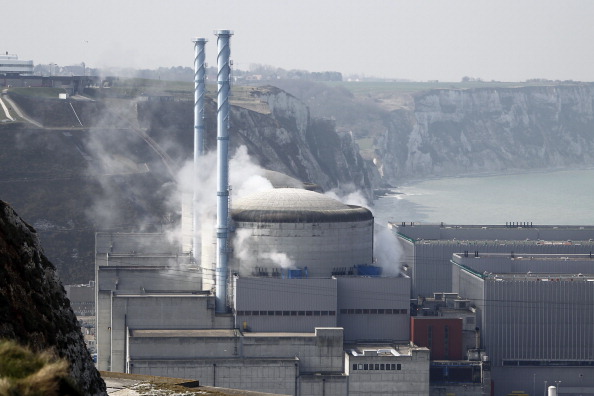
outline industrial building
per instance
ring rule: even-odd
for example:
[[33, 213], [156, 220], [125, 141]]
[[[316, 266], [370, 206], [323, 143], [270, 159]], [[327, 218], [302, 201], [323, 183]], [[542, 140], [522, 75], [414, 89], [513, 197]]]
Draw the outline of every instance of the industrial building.
[[402, 263], [407, 269], [407, 274], [412, 278], [411, 299], [419, 296], [430, 297], [436, 292], [452, 292], [451, 265], [450, 261], [453, 253], [467, 253], [472, 256], [479, 256], [484, 253], [561, 254], [588, 254], [594, 250], [594, 226], [533, 225], [529, 223], [510, 223], [501, 226], [493, 225], [462, 225], [403, 223], [391, 223], [390, 226], [397, 235], [404, 252]]
[[454, 292], [469, 300], [477, 313], [477, 325], [481, 330], [482, 348], [488, 355], [492, 369], [492, 376], [496, 384], [497, 394], [506, 394], [519, 389], [529, 392], [536, 386], [540, 393], [545, 382], [560, 381], [563, 385], [558, 389], [560, 394], [594, 394], [594, 311], [592, 307], [594, 300], [594, 259], [591, 254], [496, 254], [492, 253], [478, 255], [458, 253], [452, 257], [452, 275]]
[[32, 60], [25, 61], [23, 60], [19, 60], [17, 55], [6, 52], [4, 55], [0, 55], [0, 75], [9, 76], [15, 75], [16, 76], [29, 76], [33, 75], [34, 65]]
[[[100, 370], [197, 379], [201, 384], [292, 395], [360, 395], [372, 393], [383, 395], [403, 394], [429, 395], [429, 349], [410, 345], [410, 278], [405, 275], [383, 276], [381, 265], [394, 266], [398, 263], [378, 263], [374, 257], [373, 248], [374, 217], [367, 208], [344, 204], [313, 190], [314, 186], [271, 172], [267, 176], [275, 188], [231, 199], [228, 183], [227, 125], [228, 113], [229, 31], [218, 31], [219, 69], [217, 191], [212, 192], [217, 198], [216, 218], [198, 218], [194, 209], [192, 222], [182, 218], [182, 242], [174, 241], [161, 234], [96, 233], [96, 283], [98, 366]], [[202, 97], [204, 39], [196, 39], [197, 105]], [[196, 107], [195, 143], [203, 142], [202, 111]], [[195, 156], [204, 153], [204, 147], [196, 143]], [[201, 240], [195, 237], [202, 230]], [[194, 196], [193, 206], [199, 205]]]

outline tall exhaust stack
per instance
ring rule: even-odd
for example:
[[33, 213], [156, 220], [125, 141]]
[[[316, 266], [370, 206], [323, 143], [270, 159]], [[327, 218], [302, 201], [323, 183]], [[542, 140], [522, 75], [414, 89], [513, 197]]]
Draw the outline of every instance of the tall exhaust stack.
[[200, 248], [200, 241], [198, 237], [198, 232], [200, 224], [198, 205], [199, 205], [198, 184], [200, 168], [200, 157], [203, 157], [205, 153], [205, 139], [204, 110], [206, 65], [205, 60], [205, 45], [208, 39], [202, 38], [197, 38], [193, 41], [195, 45], [195, 59], [194, 63], [195, 81], [194, 110], [194, 176], [193, 199], [193, 215], [192, 251], [194, 259], [197, 259]]
[[227, 299], [226, 292], [228, 265], [228, 228], [229, 206], [228, 160], [229, 128], [229, 116], [230, 68], [230, 38], [233, 33], [229, 30], [220, 30], [214, 33], [217, 37], [218, 48], [217, 63], [218, 67], [217, 82], [218, 86], [217, 131], [217, 247], [216, 274], [216, 305], [215, 309], [217, 313], [226, 313]]

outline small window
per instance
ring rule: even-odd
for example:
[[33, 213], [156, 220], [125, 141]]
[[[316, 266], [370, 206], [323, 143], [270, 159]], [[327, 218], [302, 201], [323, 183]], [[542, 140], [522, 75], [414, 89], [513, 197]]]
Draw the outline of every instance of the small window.
[[361, 314], [362, 313], [362, 309], [355, 309], [355, 314]]
[[368, 364], [364, 364], [364, 370], [368, 370], [369, 368], [368, 367], [369, 365]]
[[348, 314], [354, 314], [355, 312], [355, 310], [353, 309], [348, 309]]
[[313, 312], [311, 311], [306, 311], [306, 316], [313, 316]]
[[379, 314], [384, 314], [384, 311], [386, 310], [382, 309], [378, 309], [377, 312]]
[[396, 370], [396, 364], [391, 364], [390, 367], [391, 365], [391, 370]]
[[347, 314], [348, 310], [346, 309], [341, 309], [340, 312], [342, 314]]
[[283, 314], [283, 312], [281, 311], [275, 311], [275, 316], [282, 316]]
[[359, 370], [363, 370], [363, 364], [358, 364], [358, 368]]
[[289, 311], [291, 312], [291, 316], [297, 316], [297, 311]]
[[385, 364], [380, 364], [380, 370], [385, 370]]
[[401, 370], [401, 364], [397, 364], [397, 370]]
[[267, 311], [267, 315], [272, 316], [274, 316], [274, 311]]
[[369, 364], [369, 370], [374, 370], [374, 364]]
[[321, 314], [321, 312], [319, 311], [313, 311], [314, 316], [320, 316]]
[[375, 370], [380, 370], [380, 364], [375, 364]]
[[353, 364], [352, 366], [352, 370], [357, 370], [358, 366], [357, 364]]
[[298, 316], [305, 316], [305, 311], [298, 311]]
[[335, 316], [336, 314], [336, 312], [334, 311], [329, 311], [329, 315], [331, 316]]
[[375, 309], [370, 309], [369, 312], [371, 314], [376, 314], [378, 313], [377, 311], [379, 310]]
[[260, 311], [260, 315], [263, 316], [267, 315], [267, 311]]
[[252, 315], [255, 316], [259, 316], [260, 312], [258, 311], [252, 311]]
[[328, 311], [321, 311], [321, 316], [328, 316]]
[[369, 314], [369, 309], [363, 309], [362, 312], [362, 314]]

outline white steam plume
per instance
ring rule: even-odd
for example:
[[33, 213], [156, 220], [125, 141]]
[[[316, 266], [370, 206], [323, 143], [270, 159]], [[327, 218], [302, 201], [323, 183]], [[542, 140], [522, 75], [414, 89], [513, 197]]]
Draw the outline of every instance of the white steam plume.
[[[382, 274], [386, 276], [396, 276], [401, 273], [400, 268], [400, 262], [402, 255], [402, 248], [397, 238], [389, 228], [376, 222], [374, 225], [374, 249], [373, 253], [376, 265], [382, 268]], [[364, 194], [353, 185], [342, 186], [342, 190], [334, 189], [324, 194], [349, 205], [355, 205], [365, 207], [372, 211]]]

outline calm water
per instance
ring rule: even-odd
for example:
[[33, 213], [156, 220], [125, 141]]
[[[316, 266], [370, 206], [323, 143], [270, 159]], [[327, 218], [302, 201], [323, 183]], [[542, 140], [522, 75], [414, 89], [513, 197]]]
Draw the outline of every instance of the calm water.
[[377, 221], [383, 224], [387, 221], [462, 224], [504, 224], [508, 222], [531, 222], [535, 224], [557, 224], [594, 225], [594, 168], [585, 170], [576, 170], [475, 177], [463, 177], [436, 179], [406, 184], [394, 189], [392, 193], [375, 201], [373, 209]]

